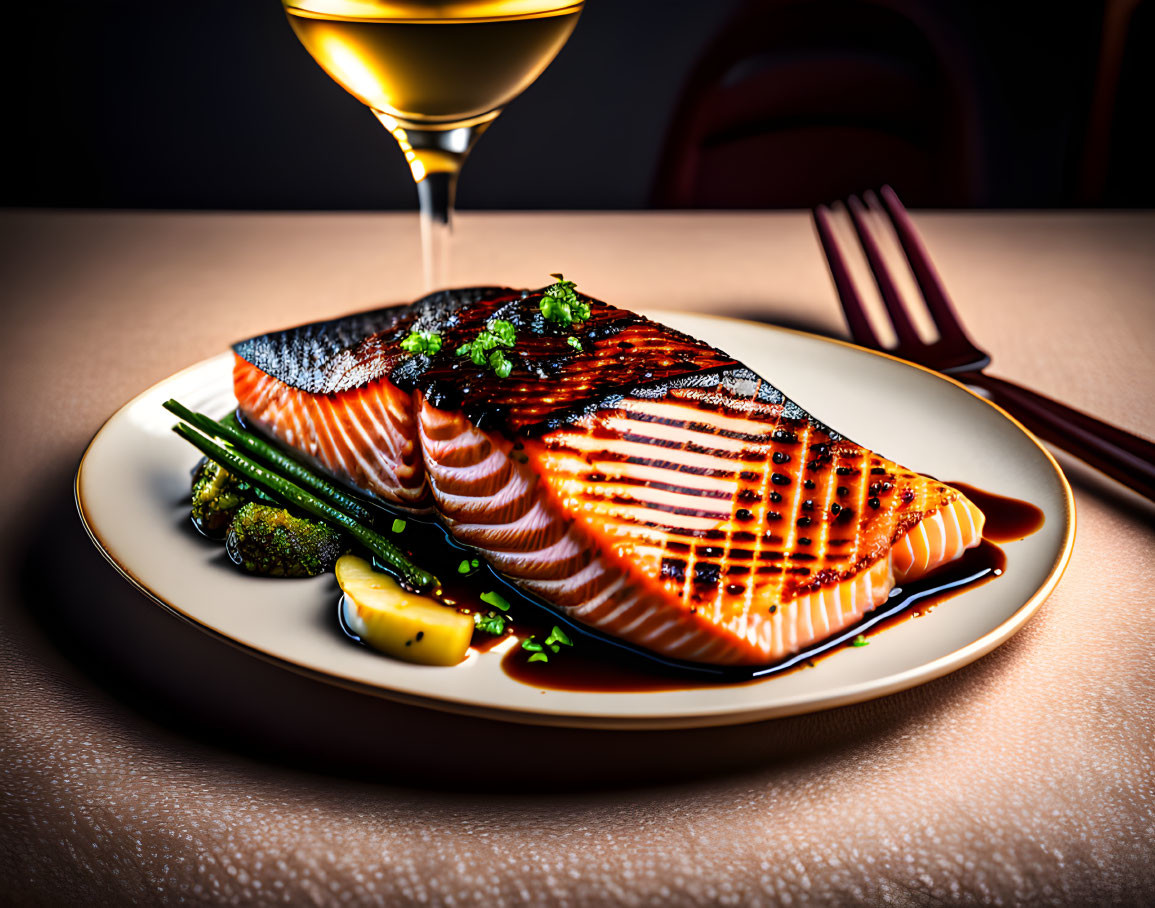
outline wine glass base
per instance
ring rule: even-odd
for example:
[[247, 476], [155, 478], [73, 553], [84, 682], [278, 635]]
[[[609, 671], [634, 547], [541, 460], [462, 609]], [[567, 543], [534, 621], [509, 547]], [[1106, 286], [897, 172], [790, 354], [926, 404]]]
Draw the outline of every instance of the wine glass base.
[[375, 116], [397, 141], [410, 166], [414, 181], [419, 182], [430, 173], [459, 171], [471, 148], [501, 111], [494, 111], [482, 117], [448, 124], [409, 124], [388, 114], [373, 110]]

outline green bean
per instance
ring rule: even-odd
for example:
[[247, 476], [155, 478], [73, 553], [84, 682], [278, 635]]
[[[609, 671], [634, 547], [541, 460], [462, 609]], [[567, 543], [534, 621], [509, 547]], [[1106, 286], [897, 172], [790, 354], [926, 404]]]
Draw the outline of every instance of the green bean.
[[372, 512], [354, 497], [331, 482], [319, 476], [269, 443], [246, 432], [231, 423], [228, 417], [218, 422], [207, 415], [189, 410], [177, 401], [171, 399], [162, 404], [165, 408], [210, 437], [224, 439], [280, 474], [303, 486], [346, 513], [363, 522], [371, 522]]

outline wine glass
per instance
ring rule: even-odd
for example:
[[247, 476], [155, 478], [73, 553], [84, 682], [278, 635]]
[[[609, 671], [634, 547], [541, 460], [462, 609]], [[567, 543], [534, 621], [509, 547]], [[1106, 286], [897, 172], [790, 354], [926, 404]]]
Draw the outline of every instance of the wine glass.
[[576, 25], [585, 0], [282, 0], [291, 26], [306, 49], [332, 78], [369, 107], [398, 143], [409, 164], [419, 195], [425, 290], [443, 286], [447, 276], [452, 214], [458, 174], [471, 148], [507, 104], [536, 79], [556, 56]]

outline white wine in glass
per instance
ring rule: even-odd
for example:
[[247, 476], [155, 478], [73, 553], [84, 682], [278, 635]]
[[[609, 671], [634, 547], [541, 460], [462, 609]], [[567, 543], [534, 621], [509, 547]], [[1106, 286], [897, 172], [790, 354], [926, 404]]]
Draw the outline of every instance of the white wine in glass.
[[416, 182], [420, 203], [425, 289], [440, 287], [446, 281], [453, 205], [458, 173], [472, 146], [504, 107], [540, 75], [566, 42], [576, 24], [584, 3], [564, 0], [457, 0], [453, 3], [430, 0], [283, 0], [292, 28], [306, 49], [334, 80], [368, 106], [401, 146]]

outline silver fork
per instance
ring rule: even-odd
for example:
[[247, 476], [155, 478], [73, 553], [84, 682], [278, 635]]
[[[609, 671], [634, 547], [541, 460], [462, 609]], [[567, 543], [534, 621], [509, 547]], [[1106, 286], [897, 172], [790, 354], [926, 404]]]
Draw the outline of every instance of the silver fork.
[[[1035, 434], [1073, 454], [1147, 498], [1155, 501], [1155, 444], [1014, 383], [984, 373], [991, 357], [974, 343], [966, 333], [907, 211], [889, 185], [880, 190], [881, 200], [872, 190], [863, 194], [865, 203], [853, 195], [846, 205], [898, 340], [897, 347], [885, 349], [874, 330], [832, 228], [833, 209], [823, 205], [812, 212], [852, 337], [859, 345], [887, 352], [951, 376], [968, 385], [984, 390], [989, 398], [1016, 417]], [[866, 216], [868, 209], [890, 220], [940, 338], [929, 344], [919, 337]]]

